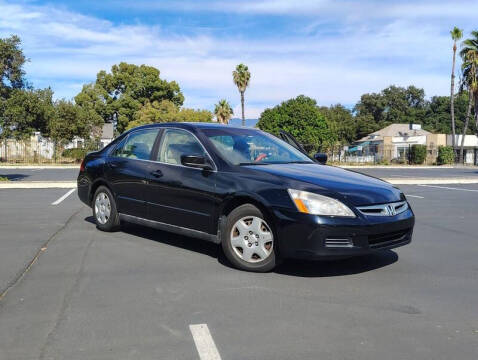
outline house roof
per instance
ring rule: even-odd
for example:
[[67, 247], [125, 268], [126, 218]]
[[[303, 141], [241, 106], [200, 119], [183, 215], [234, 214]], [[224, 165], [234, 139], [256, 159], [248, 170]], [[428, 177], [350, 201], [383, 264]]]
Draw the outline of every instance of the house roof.
[[378, 141], [383, 140], [383, 137], [388, 136], [396, 137], [399, 136], [405, 137], [408, 136], [426, 136], [432, 133], [422, 129], [412, 130], [409, 124], [392, 124], [384, 128], [374, 132], [368, 135], [357, 141], [357, 142], [368, 141]]

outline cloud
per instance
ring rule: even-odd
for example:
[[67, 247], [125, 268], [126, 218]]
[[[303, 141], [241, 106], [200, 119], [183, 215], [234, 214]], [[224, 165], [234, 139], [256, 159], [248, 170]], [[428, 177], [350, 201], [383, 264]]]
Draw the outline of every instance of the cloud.
[[[380, 90], [391, 84], [406, 86], [410, 84], [425, 88], [427, 95], [448, 94], [451, 63], [451, 40], [448, 32], [452, 26], [459, 25], [469, 31], [474, 22], [473, 16], [478, 12], [478, 2], [462, 2], [458, 5], [426, 1], [391, 3], [383, 1], [338, 2], [329, 0], [315, 1], [305, 0], [299, 3], [283, 0], [264, 0], [236, 2], [160, 2], [152, 4], [144, 1], [135, 1], [135, 9], [161, 13], [168, 11], [168, 20], [177, 18], [180, 23], [185, 12], [198, 12], [203, 21], [208, 18], [207, 12], [239, 13], [248, 16], [263, 16], [270, 22], [269, 14], [285, 17], [289, 20], [274, 34], [223, 31], [198, 32], [187, 35], [159, 21], [158, 25], [150, 25], [138, 21], [133, 24], [109, 20], [47, 5], [14, 4], [0, 0], [0, 37], [16, 33], [22, 38], [26, 55], [32, 60], [27, 66], [27, 74], [35, 86], [52, 86], [57, 97], [73, 97], [84, 83], [94, 81], [97, 72], [121, 61], [157, 66], [165, 79], [178, 81], [186, 97], [185, 106], [212, 109], [215, 102], [222, 98], [228, 99], [234, 108], [236, 116], [240, 116], [239, 95], [230, 75], [235, 65], [241, 62], [247, 63], [252, 73], [251, 85], [246, 92], [246, 117], [257, 117], [264, 107], [270, 107], [301, 93], [316, 98], [321, 106], [336, 103], [354, 104], [363, 93]], [[176, 17], [169, 13], [177, 11]]]
[[[245, 107], [245, 118], [248, 119], [257, 119], [263, 111], [264, 109], [263, 107], [259, 107], [249, 106], [246, 102]], [[240, 103], [233, 107], [233, 118], [242, 118], [241, 106]]]
[[[229, 13], [253, 15], [266, 15], [320, 17], [349, 18], [354, 18], [363, 20], [390, 18], [415, 18], [419, 17], [434, 18], [453, 17], [457, 20], [461, 18], [474, 19], [478, 8], [477, 2], [473, 0], [462, 0], [449, 2], [432, 0], [403, 0], [394, 2], [379, 0], [363, 0], [359, 1], [353, 0], [301, 0], [300, 2], [288, 0], [268, 0], [212, 1], [184, 0], [151, 2], [143, 0], [139, 0], [134, 3], [135, 8], [188, 12], [208, 12]], [[127, 0], [115, 5], [131, 8], [131, 3]]]

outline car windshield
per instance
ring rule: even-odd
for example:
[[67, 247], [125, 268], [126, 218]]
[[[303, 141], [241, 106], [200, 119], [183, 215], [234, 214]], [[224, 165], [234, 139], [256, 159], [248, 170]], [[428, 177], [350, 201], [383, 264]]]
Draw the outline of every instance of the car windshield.
[[287, 143], [271, 135], [258, 130], [248, 129], [235, 129], [224, 127], [225, 128], [204, 129], [203, 131], [210, 140], [219, 153], [227, 160], [235, 165], [259, 165], [288, 163], [313, 163], [308, 157]]

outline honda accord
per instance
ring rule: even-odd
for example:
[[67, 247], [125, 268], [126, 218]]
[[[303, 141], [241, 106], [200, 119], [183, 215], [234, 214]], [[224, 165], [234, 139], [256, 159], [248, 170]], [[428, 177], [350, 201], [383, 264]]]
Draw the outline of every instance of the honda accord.
[[78, 178], [78, 193], [81, 200], [92, 208], [97, 228], [104, 231], [118, 230], [123, 222], [130, 222], [213, 242], [221, 245], [225, 255], [234, 266], [244, 270], [261, 272], [270, 271], [281, 258], [321, 259], [361, 255], [380, 250], [394, 248], [410, 243], [414, 225], [414, 215], [403, 193], [397, 188], [382, 180], [332, 166], [325, 165], [326, 157], [320, 154], [311, 159], [298, 142], [288, 134], [281, 131], [281, 139], [260, 130], [207, 123], [164, 123], [142, 126], [125, 132], [102, 150], [88, 154], [82, 162]]

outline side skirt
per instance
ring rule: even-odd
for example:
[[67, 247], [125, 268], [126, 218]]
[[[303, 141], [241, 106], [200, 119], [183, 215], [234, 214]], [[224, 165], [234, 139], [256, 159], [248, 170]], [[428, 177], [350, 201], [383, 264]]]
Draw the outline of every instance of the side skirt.
[[210, 234], [200, 231], [183, 227], [178, 226], [164, 223], [152, 220], [142, 218], [131, 215], [119, 213], [120, 219], [121, 220], [128, 222], [146, 226], [169, 232], [175, 233], [181, 235], [193, 237], [219, 244], [221, 239], [216, 235]]

